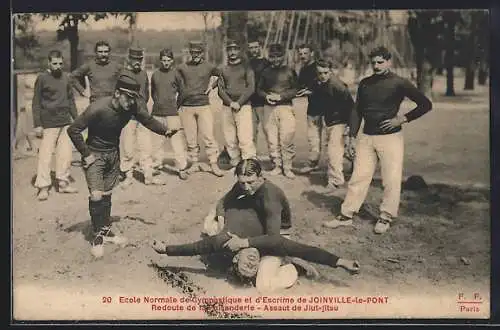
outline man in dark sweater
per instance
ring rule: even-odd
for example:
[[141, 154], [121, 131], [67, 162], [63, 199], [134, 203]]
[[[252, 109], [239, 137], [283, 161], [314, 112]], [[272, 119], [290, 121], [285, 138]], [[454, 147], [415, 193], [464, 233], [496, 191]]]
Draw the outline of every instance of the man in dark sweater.
[[314, 103], [315, 99], [311, 96], [313, 87], [317, 84], [317, 79], [316, 64], [313, 55], [312, 47], [306, 44], [298, 45], [299, 58], [302, 65], [300, 69], [298, 78], [300, 90], [297, 93], [297, 97], [307, 96], [308, 103], [307, 110], [307, 135], [309, 146], [309, 151], [308, 164], [297, 172], [301, 174], [305, 174], [318, 169], [318, 165], [321, 154], [322, 139], [321, 141], [322, 133], [323, 119], [321, 114], [322, 110], [322, 106]]
[[259, 162], [254, 159], [240, 161], [235, 170], [235, 174], [238, 178], [238, 182], [228, 194], [223, 198], [225, 223], [220, 233], [193, 243], [178, 245], [168, 245], [164, 242], [154, 241], [153, 248], [157, 253], [166, 254], [170, 256], [183, 256], [206, 255], [221, 252], [230, 251], [235, 252], [250, 247], [256, 248], [261, 255], [297, 257], [309, 261], [335, 267], [341, 267], [351, 272], [359, 272], [359, 264], [355, 261], [342, 259], [322, 249], [303, 244], [287, 239], [280, 235], [280, 227], [290, 226], [290, 209], [288, 204], [283, 206], [284, 195], [280, 189], [264, 179], [262, 175], [262, 170]]
[[[158, 177], [153, 177], [153, 173], [149, 151], [151, 142], [149, 130], [141, 126], [137, 120], [133, 119], [127, 123], [122, 132], [120, 160], [121, 164], [121, 170], [125, 175], [125, 179], [122, 183], [122, 187], [127, 187], [133, 183], [133, 173], [137, 162], [144, 175], [144, 183], [147, 185], [164, 185], [165, 181]], [[149, 112], [147, 105], [150, 97], [149, 90], [149, 79], [147, 73], [142, 67], [144, 52], [141, 48], [133, 47], [129, 49], [127, 65], [121, 72], [133, 77], [140, 85], [139, 97], [136, 101], [138, 107], [142, 108], [142, 111]]]
[[[337, 189], [344, 184], [343, 164], [345, 131], [347, 130], [347, 124], [354, 107], [354, 101], [345, 83], [333, 74], [331, 62], [324, 60], [318, 60], [315, 65], [317, 77], [315, 83], [309, 86], [311, 93], [309, 96], [310, 101], [308, 111], [313, 111], [308, 116], [308, 134], [310, 146], [310, 163], [299, 171], [302, 173], [308, 173], [317, 168], [318, 162], [321, 152], [321, 137], [324, 129], [326, 130], [328, 162], [327, 179], [327, 186], [331, 189]], [[315, 106], [311, 108], [311, 103]]]
[[[119, 77], [113, 96], [103, 98], [91, 104], [69, 127], [67, 131], [74, 145], [82, 156], [83, 167], [90, 195], [89, 200], [89, 209], [94, 237], [92, 244], [91, 252], [97, 259], [104, 254], [103, 243], [108, 242], [121, 245], [126, 244], [126, 237], [115, 235], [111, 230], [110, 216], [111, 212], [111, 198], [112, 190], [119, 181], [120, 171], [119, 147], [121, 131], [129, 121], [133, 117], [150, 130], [157, 134], [172, 137], [178, 131], [168, 130], [166, 126], [153, 118], [150, 114], [137, 104], [136, 100], [141, 98], [140, 94], [140, 85], [133, 76], [125, 74]], [[85, 142], [81, 133], [88, 128], [88, 137]]]
[[[370, 57], [374, 74], [362, 80], [359, 85], [357, 95], [356, 110], [352, 112], [350, 123], [350, 134], [354, 139], [357, 135], [363, 119], [364, 125], [363, 131], [357, 139], [356, 155], [352, 177], [349, 181], [347, 193], [339, 215], [333, 220], [323, 224], [331, 228], [352, 224], [352, 216], [358, 212], [366, 197], [378, 160], [380, 161], [384, 192], [379, 218], [374, 229], [375, 233], [380, 234], [385, 233], [398, 214], [399, 207], [404, 155], [404, 147], [402, 129], [402, 125], [418, 118], [432, 109], [432, 102], [408, 80], [397, 75], [390, 71], [391, 59], [391, 53], [384, 47], [379, 47], [371, 52]], [[402, 116], [398, 114], [400, 106], [405, 97], [416, 103], [417, 107]]]
[[[180, 98], [179, 102], [181, 106], [179, 110], [180, 117], [187, 141], [187, 150], [189, 159], [191, 163], [188, 169], [189, 174], [199, 171], [210, 171], [218, 177], [222, 177], [224, 173], [219, 167], [217, 163], [219, 152], [219, 148], [214, 133], [214, 118], [212, 109], [211, 109], [208, 95], [211, 89], [216, 86], [216, 79], [218, 72], [217, 67], [204, 61], [204, 45], [200, 42], [192, 41], [189, 45], [191, 60], [186, 63], [179, 65], [177, 69], [181, 80], [179, 96]], [[205, 149], [210, 165], [208, 169], [205, 164], [199, 162], [200, 147], [198, 141], [198, 131], [205, 145]]]
[[[163, 49], [160, 53], [160, 68], [153, 73], [151, 79], [151, 95], [154, 103], [153, 104], [152, 114], [154, 118], [172, 129], [179, 129], [182, 127], [178, 111], [177, 97], [180, 83], [180, 78], [174, 64], [174, 59], [173, 52], [169, 49]], [[178, 169], [179, 177], [184, 180], [188, 177], [186, 169], [187, 165], [186, 142], [184, 132], [180, 132], [172, 137], [170, 141], [173, 150], [176, 168]], [[165, 139], [158, 135], [152, 134], [151, 139], [151, 145], [148, 149], [152, 159], [150, 165], [153, 169], [162, 167], [165, 156]]]
[[66, 131], [73, 119], [77, 117], [77, 111], [73, 94], [71, 81], [68, 75], [62, 71], [63, 63], [63, 57], [61, 52], [53, 49], [48, 56], [48, 70], [38, 75], [35, 84], [32, 103], [33, 121], [36, 136], [43, 137], [39, 147], [37, 173], [35, 185], [38, 189], [37, 199], [41, 201], [46, 200], [49, 195], [49, 189], [52, 183], [50, 173], [52, 156], [55, 150], [55, 168], [58, 191], [62, 193], [76, 193], [77, 189], [69, 185], [69, 181], [72, 155], [72, 145]]
[[257, 87], [261, 74], [264, 69], [270, 65], [270, 63], [267, 59], [263, 57], [261, 43], [257, 40], [251, 40], [248, 44], [249, 62], [254, 72], [255, 84], [255, 90], [250, 99], [253, 111], [253, 141], [255, 146], [257, 147], [257, 143], [258, 137], [259, 126], [263, 121], [263, 108], [265, 104], [265, 98], [257, 94]]
[[230, 164], [233, 168], [243, 159], [256, 158], [256, 150], [253, 142], [252, 115], [252, 110], [249, 100], [255, 89], [255, 84], [254, 73], [250, 66], [242, 61], [240, 45], [235, 40], [229, 40], [226, 46], [228, 57], [228, 64], [221, 67], [218, 82], [218, 93], [223, 103], [223, 107], [221, 113], [223, 134], [226, 143], [225, 147], [230, 159]]
[[91, 104], [102, 97], [111, 96], [113, 94], [117, 79], [124, 65], [109, 59], [111, 48], [107, 41], [98, 41], [94, 48], [96, 56], [94, 60], [84, 64], [72, 72], [71, 75], [75, 86], [82, 96], [88, 97], [84, 94], [84, 89], [78, 81], [79, 80], [88, 77], [90, 85], [90, 95], [89, 100]]
[[295, 176], [292, 170], [292, 162], [296, 152], [296, 148], [294, 142], [296, 124], [295, 117], [292, 106], [292, 101], [298, 90], [297, 76], [295, 71], [283, 64], [285, 52], [283, 47], [278, 44], [272, 44], [269, 49], [269, 59], [272, 65], [263, 70], [257, 88], [257, 93], [267, 101], [263, 112], [264, 116], [264, 128], [271, 160], [274, 165], [274, 169], [270, 171], [270, 175], [277, 175], [282, 173], [292, 180]]

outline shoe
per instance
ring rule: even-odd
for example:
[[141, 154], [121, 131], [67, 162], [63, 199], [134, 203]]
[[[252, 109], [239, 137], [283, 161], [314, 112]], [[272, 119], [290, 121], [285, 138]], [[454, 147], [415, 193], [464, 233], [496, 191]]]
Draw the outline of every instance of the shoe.
[[194, 162], [185, 169], [188, 174], [190, 174], [198, 172], [203, 171], [201, 163], [197, 162]]
[[91, 244], [91, 253], [96, 259], [98, 258], [102, 258], [104, 254], [104, 248], [103, 243], [104, 241], [102, 236], [99, 232], [94, 238]]
[[145, 178], [145, 185], [166, 185], [166, 181], [165, 180], [161, 178], [156, 176], [156, 177], [149, 178]]
[[274, 176], [282, 174], [282, 170], [280, 166], [275, 166], [274, 169], [271, 170], [266, 173], [273, 176]]
[[284, 169], [283, 171], [283, 175], [288, 178], [291, 179], [295, 179], [296, 176], [295, 175], [291, 169]]
[[182, 170], [179, 170], [178, 175], [181, 180], [187, 180], [189, 176], [189, 174], [186, 169]]
[[37, 199], [40, 201], [44, 201], [48, 199], [49, 195], [48, 188], [40, 188], [37, 195]]
[[297, 173], [302, 174], [308, 174], [319, 169], [317, 162], [310, 162], [305, 166], [297, 170]]
[[61, 193], [78, 193], [78, 189], [75, 188], [69, 185], [69, 183], [65, 182], [60, 182], [58, 188], [58, 192]]
[[223, 177], [225, 173], [222, 171], [216, 163], [212, 163], [210, 166], [211, 172], [218, 177]]
[[152, 247], [155, 251], [156, 252], [160, 254], [166, 254], [166, 244], [164, 241], [160, 241], [154, 240], [152, 244]]
[[111, 243], [123, 247], [127, 244], [128, 240], [125, 236], [116, 235], [111, 231], [110, 227], [106, 226], [101, 229], [98, 235], [102, 237], [104, 243]]
[[390, 227], [392, 220], [392, 216], [386, 214], [384, 217], [379, 217], [376, 224], [374, 228], [374, 232], [377, 234], [382, 234], [386, 232]]
[[329, 228], [337, 228], [343, 226], [352, 226], [352, 218], [342, 215], [344, 214], [339, 214], [336, 218], [330, 221], [326, 222], [323, 223], [323, 226]]

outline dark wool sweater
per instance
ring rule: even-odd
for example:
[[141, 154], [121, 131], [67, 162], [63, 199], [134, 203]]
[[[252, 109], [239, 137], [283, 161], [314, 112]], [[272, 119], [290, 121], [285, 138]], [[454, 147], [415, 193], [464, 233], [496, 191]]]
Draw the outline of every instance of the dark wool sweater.
[[268, 94], [273, 93], [279, 94], [282, 100], [273, 105], [292, 105], [292, 101], [298, 90], [298, 81], [296, 72], [287, 66], [273, 67], [270, 66], [263, 70], [258, 86], [257, 92], [261, 97], [265, 98]]
[[111, 96], [113, 94], [119, 74], [124, 66], [112, 60], [105, 64], [100, 64], [95, 61], [91, 61], [84, 64], [72, 72], [71, 75], [76, 88], [83, 92], [83, 89], [76, 79], [87, 76], [90, 83], [90, 93], [91, 91], [90, 101], [92, 102], [102, 97]]
[[240, 106], [248, 103], [250, 97], [253, 93], [255, 88], [255, 84], [254, 71], [246, 64], [241, 61], [237, 64], [229, 64], [221, 67], [218, 83], [218, 93], [223, 102], [224, 105], [229, 106], [231, 102], [236, 102], [240, 104]]
[[58, 78], [54, 77], [50, 72], [46, 71], [38, 75], [35, 83], [32, 104], [33, 121], [34, 127], [53, 128], [66, 126], [71, 123], [73, 119], [77, 117], [77, 110], [72, 89], [71, 79], [65, 72]]
[[165, 116], [173, 116], [178, 115], [178, 108], [176, 98], [176, 93], [178, 93], [180, 80], [178, 72], [174, 67], [168, 70], [160, 69], [154, 72], [151, 79], [151, 95], [154, 103], [153, 104], [152, 115], [164, 117]]
[[342, 82], [339, 78], [332, 74], [329, 80], [324, 83], [317, 82], [311, 89], [313, 93], [309, 96], [313, 103], [314, 102], [318, 109], [314, 114], [307, 114], [310, 115], [320, 115], [324, 116], [325, 123], [328, 127], [337, 124], [347, 124], [348, 122], [354, 107], [354, 101], [348, 89], [347, 85]]
[[182, 81], [179, 95], [180, 99], [179, 103], [183, 106], [202, 106], [209, 105], [209, 98], [205, 91], [207, 89], [211, 76], [218, 76], [218, 71], [215, 66], [206, 62], [201, 62], [199, 65], [192, 62], [187, 62], [189, 63], [181, 64], [177, 69]]
[[270, 63], [267, 59], [263, 58], [251, 58], [249, 61], [250, 65], [252, 68], [254, 72], [255, 82], [255, 90], [250, 99], [251, 103], [253, 107], [257, 107], [265, 105], [266, 101], [263, 97], [258, 95], [257, 91], [257, 87], [263, 70], [270, 65]]
[[393, 118], [398, 114], [400, 106], [405, 97], [407, 97], [418, 105], [414, 109], [405, 114], [408, 121], [409, 122], [418, 118], [432, 109], [432, 102], [408, 80], [399, 76], [391, 71], [386, 74], [382, 75], [373, 75], [362, 80], [359, 85], [357, 94], [356, 107], [356, 111], [352, 112], [350, 128], [350, 134], [356, 136], [359, 130], [363, 118], [365, 122], [363, 132], [368, 135], [379, 135], [395, 133], [401, 131], [401, 127], [398, 127], [384, 133], [380, 127], [380, 123], [385, 120]]
[[[147, 128], [158, 134], [163, 135], [166, 133], [167, 127], [153, 118], [147, 111], [145, 112], [141, 107], [135, 106], [129, 111], [124, 111], [114, 108], [112, 102], [112, 97], [105, 97], [89, 105], [85, 111], [72, 123], [68, 129], [68, 134], [76, 148], [84, 157], [90, 156], [91, 150], [100, 151], [109, 151], [118, 150], [120, 135], [123, 128], [133, 116], [138, 121]], [[81, 133], [88, 128], [88, 135], [86, 143]]]

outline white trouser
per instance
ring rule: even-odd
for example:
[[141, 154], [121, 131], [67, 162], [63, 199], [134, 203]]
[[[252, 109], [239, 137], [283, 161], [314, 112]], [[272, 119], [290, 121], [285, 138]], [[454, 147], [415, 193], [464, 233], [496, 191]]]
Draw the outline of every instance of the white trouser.
[[292, 169], [292, 162], [296, 153], [296, 147], [294, 143], [294, 139], [296, 127], [296, 121], [292, 106], [290, 105], [285, 105], [271, 106], [267, 105], [263, 107], [264, 130], [268, 146], [269, 153], [272, 161], [277, 167], [282, 167], [285, 169]]
[[57, 128], [45, 128], [43, 131], [43, 137], [39, 147], [37, 173], [35, 184], [35, 187], [42, 188], [51, 186], [50, 167], [53, 154], [55, 150], [55, 167], [56, 179], [59, 180], [68, 182], [69, 180], [72, 157], [72, 147], [73, 145], [67, 133], [67, 129], [69, 125]]
[[337, 185], [343, 185], [345, 181], [343, 171], [344, 142], [344, 133], [346, 125], [344, 124], [337, 124], [326, 128], [327, 137], [328, 145], [327, 149], [328, 157], [328, 169], [327, 173], [328, 177], [328, 182]]
[[226, 149], [232, 161], [243, 159], [248, 159], [256, 156], [256, 149], [253, 140], [253, 111], [250, 105], [243, 105], [237, 112], [232, 110], [229, 106], [223, 106], [221, 113], [222, 117], [222, 123], [223, 133], [226, 144]]
[[403, 134], [401, 131], [396, 133], [384, 135], [366, 135], [361, 132], [356, 147], [356, 155], [352, 177], [349, 181], [346, 197], [341, 207], [342, 214], [352, 217], [354, 213], [358, 212], [365, 199], [377, 165], [377, 156], [380, 161], [383, 186], [383, 197], [379, 212], [385, 212], [397, 218], [399, 208], [404, 155], [404, 145]]

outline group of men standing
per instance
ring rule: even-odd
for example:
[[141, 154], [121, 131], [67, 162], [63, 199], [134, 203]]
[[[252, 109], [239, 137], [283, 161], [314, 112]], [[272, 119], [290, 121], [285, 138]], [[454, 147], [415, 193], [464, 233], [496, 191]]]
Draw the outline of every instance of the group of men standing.
[[[295, 139], [296, 121], [292, 100], [297, 97], [308, 96], [307, 135], [310, 148], [308, 164], [295, 172], [305, 175], [318, 168], [324, 130], [328, 140], [328, 186], [335, 190], [345, 185], [343, 172], [344, 138], [357, 139], [356, 160], [340, 215], [323, 225], [332, 228], [349, 224], [365, 198], [378, 158], [381, 162], [384, 185], [384, 197], [376, 232], [383, 233], [397, 215], [402, 174], [403, 148], [401, 125], [419, 117], [431, 109], [431, 102], [407, 80], [389, 71], [391, 55], [384, 47], [377, 48], [370, 55], [375, 74], [361, 81], [355, 103], [345, 83], [333, 74], [331, 63], [323, 59], [314, 60], [311, 46], [301, 45], [298, 49], [302, 65], [299, 74], [285, 64], [285, 49], [279, 44], [270, 45], [267, 59], [263, 57], [260, 42], [251, 40], [247, 45], [249, 56], [247, 61], [238, 42], [230, 39], [226, 45], [228, 59], [226, 64], [218, 67], [203, 60], [204, 44], [195, 41], [189, 43], [190, 60], [175, 67], [172, 49], [164, 49], [159, 53], [160, 66], [149, 79], [143, 67], [144, 51], [139, 48], [131, 48], [124, 66], [110, 59], [111, 46], [104, 40], [95, 44], [96, 59], [85, 64], [68, 75], [62, 72], [63, 57], [60, 51], [50, 51], [48, 69], [36, 79], [33, 101], [34, 130], [43, 137], [39, 152], [36, 185], [39, 201], [49, 198], [51, 156], [56, 149], [56, 175], [58, 192], [67, 193], [78, 192], [70, 185], [69, 172], [72, 156], [72, 142], [80, 153], [90, 193], [89, 208], [97, 239], [93, 247], [99, 248], [95, 254], [102, 254], [102, 243], [106, 237], [115, 242], [123, 242], [108, 229], [112, 189], [119, 183], [120, 172], [124, 174], [123, 187], [133, 183], [133, 170], [137, 163], [144, 174], [144, 184], [164, 185], [165, 181], [154, 171], [163, 166], [166, 137], [170, 140], [179, 177], [184, 180], [197, 171], [210, 172], [219, 177], [224, 175], [218, 164], [220, 149], [215, 137], [214, 114], [210, 105], [209, 92], [216, 87], [222, 100], [221, 119], [225, 146], [233, 168], [245, 159], [256, 159], [257, 131], [262, 124], [272, 166], [269, 175], [281, 175], [293, 180], [292, 162], [296, 154]], [[89, 107], [78, 118], [72, 87], [90, 99]], [[416, 108], [403, 116], [398, 115], [399, 107], [405, 96], [418, 104]], [[209, 164], [200, 162], [199, 137], [203, 141]], [[90, 83], [90, 95], [85, 95], [84, 89], [77, 81], [86, 76]], [[362, 118], [365, 122], [363, 132], [357, 137]], [[152, 110], [147, 109], [150, 94], [153, 101]], [[81, 133], [87, 129], [88, 137], [85, 142]]]

